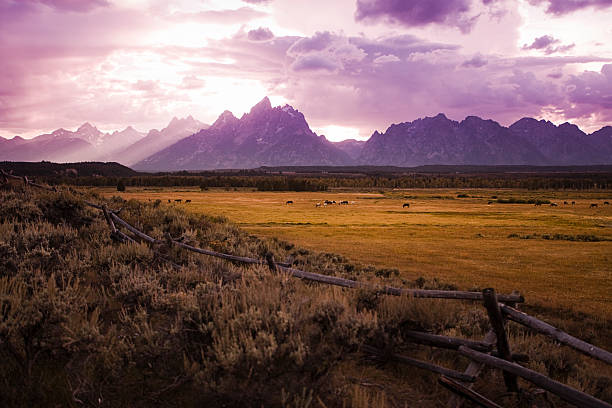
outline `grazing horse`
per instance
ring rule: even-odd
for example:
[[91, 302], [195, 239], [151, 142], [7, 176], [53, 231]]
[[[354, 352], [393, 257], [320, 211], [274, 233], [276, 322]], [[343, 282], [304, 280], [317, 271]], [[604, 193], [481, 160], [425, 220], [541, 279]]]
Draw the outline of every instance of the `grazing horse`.
[[594, 208], [598, 207], [598, 204], [596, 203], [591, 203], [590, 206], [590, 208]]
[[571, 204], [574, 205], [575, 205], [575, 201], [572, 201]]
[[293, 201], [292, 200], [288, 200], [287, 202], [286, 200], [286, 205], [293, 204]]
[[550, 206], [552, 207], [556, 207], [559, 205], [555, 203], [551, 203]]
[[182, 199], [175, 199], [174, 201], [178, 203], [182, 202]]
[[187, 199], [186, 201], [185, 199], [185, 203], [191, 203], [191, 199]]
[[564, 205], [568, 205], [568, 202], [566, 201], [563, 202]]
[[346, 200], [342, 201], [338, 204], [343, 205], [349, 205], [349, 202]]
[[329, 205], [335, 203], [329, 200], [325, 200], [324, 203], [325, 205]]
[[406, 208], [408, 207], [409, 209], [410, 205], [409, 203], [404, 203], [402, 206], [402, 208]]

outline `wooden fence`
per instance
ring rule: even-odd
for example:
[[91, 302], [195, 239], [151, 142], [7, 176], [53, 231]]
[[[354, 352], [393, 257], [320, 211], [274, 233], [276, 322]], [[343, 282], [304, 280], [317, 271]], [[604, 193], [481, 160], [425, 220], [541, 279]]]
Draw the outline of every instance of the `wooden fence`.
[[[472, 361], [463, 373], [399, 354], [384, 355], [398, 362], [440, 374], [439, 383], [456, 394], [449, 402], [450, 407], [459, 407], [467, 400], [485, 408], [501, 408], [495, 403], [471, 388], [484, 366], [501, 370], [508, 393], [518, 393], [520, 389], [517, 379], [521, 378], [545, 390], [578, 407], [593, 408], [612, 408], [612, 405], [518, 364], [528, 360], [527, 356], [511, 352], [506, 327], [508, 321], [516, 322], [591, 357], [612, 365], [612, 353], [576, 338], [541, 320], [520, 311], [515, 307], [525, 300], [519, 293], [497, 294], [494, 289], [488, 288], [480, 292], [412, 289], [383, 286], [295, 269], [289, 264], [275, 261], [270, 254], [263, 259], [238, 256], [195, 247], [176, 240], [167, 235], [162, 240], [152, 237], [130, 224], [119, 216], [121, 210], [109, 210], [106, 206], [84, 201], [86, 205], [101, 211], [110, 229], [112, 239], [125, 243], [141, 241], [153, 244], [171, 244], [193, 252], [238, 263], [257, 265], [267, 265], [271, 270], [304, 280], [350, 288], [369, 289], [381, 294], [419, 298], [428, 298], [482, 301], [489, 318], [491, 329], [481, 341], [444, 336], [414, 331], [403, 333], [416, 343], [453, 350]], [[2, 170], [1, 174], [5, 182], [10, 178], [21, 180], [26, 185], [50, 191], [58, 191], [54, 188], [35, 183], [27, 178], [7, 173]], [[361, 350], [373, 356], [381, 355], [382, 351], [364, 344]], [[182, 267], [157, 253], [161, 259], [178, 268]], [[117, 225], [124, 227], [133, 237], [119, 230]]]

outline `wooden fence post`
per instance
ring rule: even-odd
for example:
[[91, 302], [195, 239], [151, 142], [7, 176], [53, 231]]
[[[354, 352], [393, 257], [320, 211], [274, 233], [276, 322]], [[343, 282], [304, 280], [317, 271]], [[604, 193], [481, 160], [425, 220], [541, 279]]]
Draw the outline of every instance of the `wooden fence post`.
[[266, 261], [269, 268], [271, 272], [277, 272], [278, 270], [277, 266], [274, 260], [273, 254], [271, 252], [267, 252], [265, 256]]
[[[497, 350], [501, 357], [507, 361], [512, 362], [512, 356], [506, 331], [505, 329], [504, 320], [497, 298], [494, 288], [487, 288], [482, 291], [483, 295], [484, 305], [487, 311], [491, 324], [492, 328], [496, 334]], [[516, 376], [507, 372], [503, 373], [505, 384], [509, 392], [518, 392], [519, 388]]]

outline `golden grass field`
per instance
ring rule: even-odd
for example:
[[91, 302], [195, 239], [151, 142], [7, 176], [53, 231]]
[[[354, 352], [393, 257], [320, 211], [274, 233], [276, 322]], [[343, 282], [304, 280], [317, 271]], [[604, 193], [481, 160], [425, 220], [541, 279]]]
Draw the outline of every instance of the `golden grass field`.
[[[119, 193], [113, 189], [96, 189], [107, 196], [119, 195], [126, 199], [150, 200], [161, 199], [165, 205], [177, 205], [191, 212], [225, 216], [252, 234], [267, 237], [276, 237], [309, 249], [340, 254], [358, 263], [399, 269], [401, 277], [412, 280], [421, 276], [455, 284], [462, 289], [493, 287], [500, 292], [519, 290], [530, 304], [608, 316], [612, 315], [612, 206], [602, 204], [612, 200], [612, 192], [488, 190], [465, 190], [449, 189], [372, 192], [345, 191], [323, 192], [258, 192], [250, 190], [228, 191], [221, 189], [202, 191], [198, 188], [165, 189], [161, 188], [129, 188], [125, 193]], [[499, 198], [542, 198], [558, 203], [558, 208], [547, 205], [488, 203], [493, 195]], [[610, 241], [594, 242], [542, 239], [546, 235], [562, 234], [568, 236], [590, 235]], [[349, 201], [349, 205], [314, 206], [324, 200]], [[189, 204], [166, 203], [168, 199], [192, 200]], [[538, 236], [527, 239], [508, 236], [512, 234]], [[470, 198], [457, 198], [457, 194], [468, 194]], [[410, 202], [410, 208], [401, 208], [404, 202]], [[598, 203], [598, 208], [590, 208], [590, 203]], [[284, 204], [291, 199], [295, 204]]]

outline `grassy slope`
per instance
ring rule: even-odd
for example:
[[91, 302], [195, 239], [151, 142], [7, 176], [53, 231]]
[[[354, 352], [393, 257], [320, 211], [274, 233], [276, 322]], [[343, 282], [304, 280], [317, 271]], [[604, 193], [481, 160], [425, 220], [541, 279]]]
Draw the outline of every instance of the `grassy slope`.
[[[612, 314], [612, 241], [588, 242], [561, 240], [544, 240], [541, 236], [559, 234], [572, 237], [585, 235], [612, 240], [612, 206], [603, 206], [603, 200], [611, 201], [612, 193], [499, 191], [466, 191], [470, 198], [456, 198], [458, 190], [432, 190], [377, 193], [346, 192], [326, 193], [278, 193], [212, 190], [205, 192], [186, 189], [178, 190], [131, 190], [121, 196], [142, 199], [192, 199], [192, 204], [178, 204], [190, 212], [224, 215], [251, 233], [266, 237], [278, 237], [314, 250], [338, 253], [360, 263], [399, 269], [402, 277], [413, 280], [421, 276], [452, 282], [465, 289], [491, 287], [506, 292], [518, 290], [525, 295], [529, 303], [560, 309], [569, 309], [576, 312]], [[549, 199], [560, 204], [557, 208], [519, 204], [488, 204], [492, 196]], [[315, 208], [315, 203], [325, 200], [352, 200], [352, 205]], [[563, 200], [578, 202], [575, 206], [563, 205]], [[533, 239], [509, 238], [512, 233]], [[411, 202], [410, 209], [402, 209], [403, 202]], [[590, 202], [599, 202], [599, 208], [591, 209]], [[284, 205], [287, 200], [295, 201], [293, 205]], [[106, 190], [110, 196], [117, 193]]]

